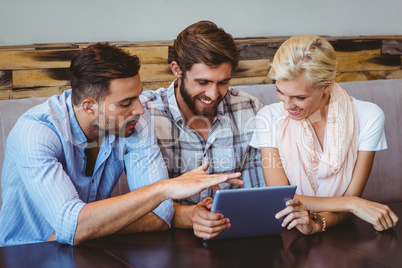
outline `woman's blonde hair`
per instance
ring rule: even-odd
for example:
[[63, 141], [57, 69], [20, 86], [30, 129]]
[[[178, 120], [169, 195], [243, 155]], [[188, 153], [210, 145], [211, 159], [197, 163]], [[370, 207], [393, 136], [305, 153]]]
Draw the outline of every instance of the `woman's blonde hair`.
[[287, 81], [305, 78], [313, 88], [319, 88], [324, 87], [332, 83], [336, 75], [337, 60], [335, 51], [331, 44], [324, 38], [310, 34], [305, 35], [294, 36], [283, 43], [275, 54], [268, 76], [274, 80], [283, 80]]

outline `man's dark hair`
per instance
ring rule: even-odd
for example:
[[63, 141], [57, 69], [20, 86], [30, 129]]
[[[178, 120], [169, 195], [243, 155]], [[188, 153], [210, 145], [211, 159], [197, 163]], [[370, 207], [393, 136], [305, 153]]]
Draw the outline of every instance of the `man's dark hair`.
[[180, 33], [174, 41], [173, 50], [174, 62], [175, 60], [178, 64], [184, 76], [186, 71], [190, 70], [194, 63], [202, 63], [212, 68], [216, 67], [223, 63], [229, 62], [232, 66], [232, 71], [236, 70], [239, 60], [239, 53], [235, 44], [233, 37], [220, 28], [214, 23], [210, 21], [200, 21], [189, 26]]
[[80, 106], [81, 103], [85, 98], [90, 97], [99, 102], [101, 100], [110, 93], [109, 86], [111, 80], [119, 78], [126, 78], [134, 76], [138, 74], [140, 67], [140, 62], [138, 57], [127, 52], [115, 46], [108, 43], [97, 43], [78, 52], [73, 58], [70, 65], [72, 94], [72, 103], [76, 106]]

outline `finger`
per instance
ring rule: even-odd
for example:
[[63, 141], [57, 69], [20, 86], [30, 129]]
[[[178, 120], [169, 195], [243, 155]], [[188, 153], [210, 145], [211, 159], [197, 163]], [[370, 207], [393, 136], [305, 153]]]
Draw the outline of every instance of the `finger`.
[[376, 230], [382, 231], [391, 228], [393, 225], [392, 221], [389, 215], [389, 212], [390, 210], [388, 206], [382, 205], [382, 206], [379, 212], [378, 217], [375, 224]]
[[387, 213], [385, 216], [383, 225], [385, 229], [389, 229], [393, 227], [394, 226], [391, 216]]
[[192, 172], [202, 171], [206, 171], [208, 169], [210, 164], [208, 160], [207, 162], [206, 162], [198, 167], [192, 170]]
[[293, 219], [293, 216], [291, 215], [287, 215], [283, 220], [281, 225], [282, 227], [286, 227]]
[[206, 175], [203, 179], [199, 181], [200, 185], [198, 186], [202, 187], [202, 189], [210, 188], [214, 186], [216, 186], [221, 183], [229, 181], [228, 180], [228, 176], [239, 176], [242, 174], [240, 173], [234, 173], [232, 174], [224, 174]]
[[239, 179], [228, 179], [227, 183], [229, 183], [235, 185], [243, 185], [244, 183], [244, 181]]
[[211, 197], [207, 197], [200, 202], [200, 203], [204, 204], [206, 207], [208, 204], [212, 204], [213, 200]]
[[[195, 208], [198, 210], [198, 209], [202, 210], [203, 208], [201, 207], [204, 207], [208, 209], [209, 210], [210, 210], [212, 206], [213, 200], [211, 197], [207, 197], [204, 199], [200, 202], [199, 202]], [[223, 218], [223, 215], [222, 216]]]
[[292, 229], [295, 225], [300, 223], [307, 224], [309, 223], [310, 219], [308, 215], [307, 211], [297, 211], [295, 212], [289, 213], [289, 215], [287, 215], [283, 221], [282, 226], [284, 227], [290, 224], [295, 221], [297, 223], [291, 226]]
[[199, 223], [195, 223], [193, 226], [195, 232], [199, 233], [203, 233], [214, 234], [222, 232], [222, 231], [231, 227], [231, 225], [228, 219], [224, 219], [221, 221], [210, 221]]
[[224, 215], [220, 213], [211, 212], [204, 207], [205, 208], [201, 209], [195, 208], [193, 214], [193, 219], [200, 219], [208, 221], [218, 221], [224, 219]]
[[213, 200], [212, 198], [208, 197], [205, 199], [209, 199], [205, 201], [205, 204], [206, 208], [210, 210], [212, 208]]
[[399, 219], [398, 218], [396, 214], [388, 207], [388, 216], [387, 221], [390, 228], [395, 227], [395, 226]]
[[298, 219], [295, 219], [291, 221], [286, 227], [289, 231], [290, 230], [297, 226], [299, 224]]
[[195, 236], [206, 239], [210, 239], [220, 234], [223, 231], [219, 231], [212, 233], [204, 232], [196, 230], [194, 230], [194, 232]]
[[202, 218], [196, 218], [196, 216], [193, 220], [193, 228], [204, 232], [214, 232], [223, 230], [227, 228], [230, 223], [230, 220], [226, 218], [221, 219], [217, 220], [206, 220]]
[[396, 225], [399, 220], [398, 216], [393, 212], [392, 211], [391, 216], [393, 223], [393, 227]]
[[298, 199], [291, 199], [290, 201], [289, 199], [286, 203], [287, 206], [298, 206], [302, 205], [301, 201]]
[[223, 174], [221, 175], [224, 175], [229, 179], [227, 180], [239, 178], [241, 176], [241, 172], [235, 172], [237, 173]]
[[287, 229], [291, 229], [296, 228], [304, 234], [308, 234], [311, 233], [312, 230], [311, 225], [309, 229], [310, 219], [300, 218], [296, 217], [298, 218], [293, 219], [287, 226]]
[[192, 219], [194, 232], [197, 233], [201, 232], [211, 234], [218, 233], [228, 228], [230, 228], [231, 224], [229, 219], [221, 217], [217, 219], [215, 219], [213, 214], [217, 214], [215, 213], [210, 213], [209, 218], [207, 219], [203, 217], [199, 217], [201, 216], [199, 214], [195, 214]]
[[210, 198], [205, 198], [201, 203], [203, 204], [199, 204], [196, 206], [195, 207], [193, 211], [193, 223], [195, 219], [196, 223], [198, 219], [201, 219], [209, 221], [215, 220], [221, 220], [224, 218], [223, 214], [209, 211], [210, 207], [209, 209], [208, 206], [211, 207], [212, 205], [212, 199]]
[[288, 208], [287, 206], [286, 208], [278, 212], [275, 216], [276, 219], [279, 219], [285, 216], [291, 212]]
[[[284, 209], [278, 212], [274, 217], [278, 219], [283, 217], [293, 212], [298, 211], [303, 211], [303, 208], [302, 210], [299, 206], [295, 206], [289, 205], [291, 206], [288, 206]], [[304, 210], [304, 211], [308, 212], [306, 210]]]
[[203, 189], [210, 188], [219, 185], [219, 184], [227, 181], [227, 177], [225, 176], [219, 175], [221, 176], [211, 175], [210, 176], [206, 176], [204, 180], [203, 178], [200, 182], [200, 185], [201, 183]]
[[211, 187], [212, 189], [212, 190], [216, 191], [221, 190], [221, 187], [219, 185], [216, 185]]

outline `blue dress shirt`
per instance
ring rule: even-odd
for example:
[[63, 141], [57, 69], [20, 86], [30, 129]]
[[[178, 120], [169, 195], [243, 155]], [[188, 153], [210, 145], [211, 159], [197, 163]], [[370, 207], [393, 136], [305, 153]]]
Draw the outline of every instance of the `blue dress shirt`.
[[[127, 138], [117, 137], [113, 135], [106, 135], [103, 139], [92, 176], [85, 176], [86, 160], [84, 150], [87, 145], [87, 140], [77, 121], [72, 107], [71, 96], [71, 91], [67, 91], [60, 96], [53, 96], [44, 103], [29, 110], [19, 119], [9, 135], [7, 140], [4, 164], [2, 174], [3, 203], [0, 213], [0, 246], [38, 242], [45, 241], [54, 231], [58, 242], [72, 245], [79, 213], [85, 204], [110, 197], [111, 193], [125, 167], [130, 191], [169, 177], [168, 176], [157, 142], [155, 133], [148, 110], [141, 117], [135, 128], [134, 134]], [[174, 211], [171, 200], [166, 200], [157, 207], [153, 212], [170, 225], [173, 217]]]

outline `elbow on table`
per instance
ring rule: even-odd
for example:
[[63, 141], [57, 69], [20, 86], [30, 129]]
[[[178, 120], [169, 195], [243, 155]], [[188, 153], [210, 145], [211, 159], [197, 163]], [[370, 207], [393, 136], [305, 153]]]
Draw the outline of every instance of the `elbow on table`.
[[78, 233], [76, 232], [75, 234], [71, 245], [74, 246], [78, 245], [86, 241], [97, 237], [98, 236], [93, 236], [93, 234], [85, 233]]

